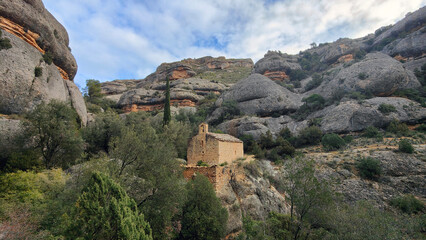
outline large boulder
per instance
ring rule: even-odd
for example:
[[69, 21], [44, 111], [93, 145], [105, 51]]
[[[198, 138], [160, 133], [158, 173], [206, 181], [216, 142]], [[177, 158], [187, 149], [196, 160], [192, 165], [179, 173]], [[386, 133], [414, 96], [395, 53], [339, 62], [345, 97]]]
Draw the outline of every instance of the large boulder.
[[[4, 49], [0, 51], [0, 59], [2, 59], [0, 66], [0, 112], [7, 114], [19, 114], [33, 110], [36, 106], [42, 102], [47, 102], [53, 99], [68, 102], [75, 108], [84, 126], [87, 121], [87, 113], [85, 104], [81, 93], [77, 87], [72, 81], [63, 79], [57, 67], [53, 64], [49, 65], [40, 60], [43, 56], [37, 49], [13, 34], [0, 30], [11, 42], [12, 48], [8, 49]], [[42, 72], [41, 76], [35, 77], [35, 67], [41, 68]]]
[[215, 110], [210, 119], [211, 120], [219, 117], [222, 110], [221, 105], [225, 102], [230, 101], [234, 101], [237, 103], [237, 107], [245, 114], [250, 115], [270, 115], [274, 113], [284, 113], [297, 110], [302, 104], [300, 95], [293, 93], [264, 76], [259, 74], [252, 74], [247, 78], [240, 81], [233, 86], [227, 91], [222, 94], [220, 98], [216, 102], [216, 104], [219, 108]]
[[269, 51], [263, 56], [265, 57], [256, 62], [254, 69], [254, 73], [258, 73], [266, 76], [273, 80], [278, 80], [282, 81], [286, 80], [290, 80], [289, 74], [293, 70], [300, 70], [301, 66], [299, 65], [297, 57], [295, 56], [280, 53], [280, 52]]
[[[342, 133], [354, 131], [359, 131], [363, 130], [369, 126], [384, 127], [395, 119], [403, 122], [414, 123], [423, 122], [426, 118], [426, 108], [422, 108], [420, 104], [404, 98], [394, 97], [381, 98], [377, 97], [360, 102], [356, 101], [349, 101], [343, 102], [338, 105], [333, 105], [310, 115], [307, 119], [321, 118], [321, 128], [323, 132], [328, 133], [333, 132]], [[387, 114], [383, 113], [378, 110], [381, 104], [386, 104], [394, 106], [396, 111]]]
[[218, 125], [218, 129], [226, 133], [234, 135], [240, 137], [244, 135], [251, 135], [255, 140], [259, 140], [262, 134], [266, 134], [269, 130], [273, 135], [277, 135], [284, 128], [288, 128], [293, 134], [297, 134], [304, 128], [308, 126], [308, 121], [304, 121], [298, 122], [288, 116], [281, 116], [277, 118], [265, 117], [267, 118], [254, 117], [247, 116], [235, 119], [224, 122]]
[[407, 70], [403, 67], [402, 63], [385, 54], [376, 52], [367, 54], [365, 58], [361, 61], [353, 64], [347, 67], [340, 67], [340, 71], [329, 81], [325, 81], [317, 88], [305, 94], [319, 93], [325, 97], [331, 97], [333, 93], [333, 90], [340, 89], [346, 92], [352, 92], [356, 91], [364, 93], [370, 93], [376, 96], [389, 96], [399, 89], [412, 88], [416, 88], [420, 87], [420, 84], [412, 71]]
[[[77, 71], [77, 64], [73, 56], [69, 47], [69, 38], [65, 29], [45, 8], [41, 0], [15, 0], [11, 1], [5, 0], [0, 0], [0, 15], [10, 21], [23, 27], [27, 32], [30, 31], [39, 35], [39, 39], [36, 39], [41, 48], [52, 53], [53, 55], [53, 62], [67, 73], [71, 80], [74, 78]], [[8, 26], [13, 28], [17, 26]]]

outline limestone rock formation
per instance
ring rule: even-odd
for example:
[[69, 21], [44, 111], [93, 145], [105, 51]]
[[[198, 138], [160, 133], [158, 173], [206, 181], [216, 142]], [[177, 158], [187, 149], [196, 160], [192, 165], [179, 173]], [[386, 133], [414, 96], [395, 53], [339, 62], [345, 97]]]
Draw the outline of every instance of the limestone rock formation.
[[[386, 31], [376, 32], [378, 35], [374, 40], [373, 47], [376, 47], [380, 45], [384, 46], [396, 39], [400, 38], [400, 37], [411, 33], [423, 28], [426, 22], [426, 7], [423, 7], [413, 13], [406, 14], [406, 17], [387, 29], [382, 29]], [[406, 40], [399, 40], [402, 41], [406, 41], [403, 43], [396, 49], [395, 48], [395, 52], [404, 55], [402, 56], [407, 56], [406, 52], [410, 54], [422, 55], [424, 53], [425, 39], [417, 39], [418, 36], [422, 37], [422, 32], [412, 35]], [[419, 47], [422, 51], [419, 52], [415, 51], [404, 51], [404, 47], [407, 50], [410, 45], [412, 46]], [[420, 43], [408, 42], [411, 37], [411, 39], [415, 38]], [[385, 52], [389, 52], [389, 50], [393, 50], [388, 48]], [[418, 46], [418, 44], [422, 45], [423, 46]], [[400, 49], [400, 51], [397, 50]]]
[[[424, 121], [426, 118], [426, 108], [421, 107], [418, 103], [407, 99], [394, 97], [384, 98], [377, 97], [363, 101], [364, 102], [351, 101], [343, 102], [336, 106], [334, 105], [328, 107], [309, 116], [308, 119], [317, 118], [321, 118], [321, 130], [327, 133], [332, 132], [336, 132], [340, 133], [344, 132], [359, 131], [363, 130], [369, 126], [384, 127], [394, 119], [398, 120], [402, 122], [415, 123]], [[382, 113], [378, 109], [381, 104], [388, 104], [395, 107], [396, 111], [386, 114]]]
[[[81, 93], [77, 87], [72, 81], [63, 79], [60, 72], [54, 64], [49, 65], [43, 61], [41, 52], [20, 38], [1, 29], [4, 37], [9, 38], [12, 45], [11, 49], [4, 49], [0, 51], [0, 59], [2, 59], [0, 66], [0, 112], [7, 114], [20, 114], [33, 109], [39, 104], [44, 101], [55, 99], [71, 103], [76, 110], [80, 118], [82, 124], [85, 125], [87, 121], [87, 113], [85, 104]], [[35, 76], [35, 68], [41, 69], [41, 76]]]
[[[25, 32], [32, 32], [40, 37], [35, 39], [35, 40], [42, 50], [51, 52], [53, 55], [53, 63], [65, 71], [71, 80], [74, 78], [77, 71], [77, 64], [69, 48], [69, 38], [65, 29], [45, 8], [41, 0], [16, 0], [12, 1], [2, 0], [0, 3], [0, 16], [22, 27]], [[16, 26], [7, 26], [9, 22], [0, 21], [1, 28], [10, 30], [12, 29], [16, 29]]]
[[119, 106], [126, 111], [150, 111], [162, 109], [163, 105], [163, 93], [165, 89], [165, 79], [169, 76], [171, 91], [171, 99], [172, 105], [179, 107], [193, 107], [201, 100], [210, 94], [218, 95], [230, 87], [229, 85], [247, 76], [251, 71], [253, 67], [253, 63], [251, 59], [227, 59], [223, 57], [214, 58], [212, 57], [204, 57], [197, 59], [187, 59], [177, 62], [161, 64], [154, 73], [141, 80], [117, 80], [110, 82], [105, 82], [101, 84], [102, 92], [110, 99], [117, 101]]
[[289, 73], [292, 70], [300, 70], [301, 68], [297, 60], [297, 57], [291, 55], [279, 53], [279, 52], [268, 51], [268, 53], [254, 65], [254, 72], [264, 75], [272, 80], [279, 80], [281, 81], [290, 80]]
[[277, 84], [265, 76], [258, 74], [252, 74], [247, 78], [238, 82], [227, 91], [223, 93], [216, 103], [219, 108], [211, 115], [210, 121], [219, 117], [222, 103], [228, 101], [233, 101], [237, 102], [237, 107], [245, 114], [269, 115], [275, 112], [284, 113], [295, 110], [302, 105], [301, 98], [299, 95], [293, 93]]
[[405, 70], [401, 62], [400, 62], [383, 53], [368, 53], [364, 59], [349, 66], [337, 68], [338, 72], [330, 81], [324, 81], [318, 89], [314, 89], [304, 95], [309, 95], [313, 93], [318, 93], [326, 97], [331, 97], [333, 93], [333, 90], [340, 89], [346, 92], [352, 92], [356, 91], [364, 93], [370, 93], [376, 96], [389, 96], [399, 89], [412, 88], [416, 88], [420, 87], [420, 84], [412, 71]]

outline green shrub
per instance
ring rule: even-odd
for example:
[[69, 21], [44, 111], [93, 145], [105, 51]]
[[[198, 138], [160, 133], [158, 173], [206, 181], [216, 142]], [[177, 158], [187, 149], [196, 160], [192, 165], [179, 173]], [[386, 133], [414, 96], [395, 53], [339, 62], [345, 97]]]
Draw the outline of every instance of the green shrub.
[[426, 124], [421, 124], [421, 125], [415, 128], [415, 130], [421, 132], [426, 133]]
[[354, 52], [354, 57], [356, 60], [360, 60], [364, 58], [367, 53], [363, 50], [361, 49], [358, 50]]
[[415, 213], [413, 214], [424, 212], [425, 210], [425, 204], [421, 201], [415, 198], [413, 195], [409, 194], [410, 195], [405, 195], [397, 197], [391, 200], [390, 204], [395, 207], [399, 208], [402, 212], [409, 214]]
[[258, 160], [259, 159], [265, 158], [265, 150], [260, 147], [256, 142], [253, 146], [253, 148], [252, 152]]
[[310, 82], [309, 81], [305, 87], [305, 91], [308, 91], [316, 88], [321, 85], [322, 81], [323, 81], [323, 77], [318, 74], [315, 74], [312, 76], [312, 80]]
[[321, 142], [325, 150], [329, 151], [334, 150], [340, 149], [346, 145], [345, 141], [338, 135], [334, 133], [330, 134], [327, 134], [322, 137], [322, 141]]
[[35, 75], [35, 77], [39, 77], [42, 76], [43, 72], [42, 73], [42, 68], [40, 67], [35, 67], [34, 71]]
[[304, 103], [295, 113], [295, 114], [291, 116], [297, 120], [302, 120], [306, 118], [310, 113], [317, 111], [325, 107], [325, 100], [321, 95], [317, 94], [313, 94], [308, 97], [301, 99]]
[[401, 134], [403, 135], [408, 133], [409, 132], [409, 128], [408, 127], [405, 123], [401, 123], [397, 120], [393, 120], [389, 125], [388, 124], [387, 131], [390, 132], [397, 134]]
[[252, 135], [246, 134], [245, 134], [240, 137], [240, 140], [243, 141], [244, 151], [245, 152], [252, 152], [253, 148], [253, 146], [255, 143], [255, 141]]
[[343, 140], [348, 144], [352, 142], [353, 140], [353, 136], [351, 135], [347, 135], [343, 137]]
[[406, 139], [402, 139], [399, 143], [399, 151], [406, 153], [409, 153], [410, 154], [414, 152], [414, 149], [410, 142]]
[[356, 166], [358, 170], [361, 177], [367, 179], [373, 180], [377, 180], [380, 176], [382, 170], [381, 169], [381, 165], [379, 160], [374, 159], [370, 157], [366, 157], [368, 158], [364, 158], [360, 159], [360, 160]]
[[287, 140], [280, 136], [276, 139], [276, 146], [277, 153], [283, 157], [288, 156], [294, 156], [295, 152], [295, 149], [293, 145]]
[[358, 74], [358, 78], [361, 80], [365, 80], [368, 76], [365, 72], [362, 72]]
[[10, 39], [6, 38], [0, 38], [0, 50], [7, 49], [13, 48], [12, 47], [12, 46], [10, 42]]
[[290, 69], [289, 74], [288, 72], [291, 81], [293, 82], [294, 81], [299, 81], [305, 79], [307, 76], [306, 72], [304, 70], [298, 69]]
[[209, 165], [201, 160], [197, 162], [197, 166], [199, 166], [208, 167]]
[[316, 126], [311, 126], [301, 130], [301, 131], [296, 141], [296, 146], [299, 147], [309, 145], [315, 145], [320, 143], [322, 135], [322, 132], [320, 128]]
[[407, 98], [411, 100], [415, 101], [419, 103], [424, 107], [426, 107], [426, 96], [424, 88], [419, 88], [421, 89], [405, 89], [396, 91], [393, 95], [395, 96]]
[[392, 105], [388, 104], [380, 104], [380, 105], [378, 109], [381, 113], [386, 114], [388, 114], [392, 112], [396, 112], [396, 108]]
[[277, 148], [272, 149], [267, 155], [267, 158], [272, 161], [275, 162], [281, 159], [280, 154], [279, 156]]
[[259, 143], [262, 148], [270, 149], [276, 146], [271, 132], [269, 130], [265, 133], [267, 134], [261, 134]]
[[363, 133], [362, 136], [369, 138], [381, 138], [382, 136], [377, 128], [373, 127], [374, 126], [370, 126], [366, 128]]
[[46, 51], [44, 55], [43, 53], [43, 60], [49, 65], [51, 65], [53, 62], [53, 55], [50, 51]]

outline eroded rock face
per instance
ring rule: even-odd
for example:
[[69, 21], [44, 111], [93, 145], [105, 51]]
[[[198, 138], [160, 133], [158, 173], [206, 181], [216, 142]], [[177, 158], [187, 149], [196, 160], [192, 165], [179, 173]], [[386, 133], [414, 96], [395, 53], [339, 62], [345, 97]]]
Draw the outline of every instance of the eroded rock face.
[[[19, 37], [1, 29], [3, 37], [9, 38], [12, 46], [10, 49], [4, 49], [0, 51], [0, 57], [1, 61], [0, 68], [0, 112], [6, 114], [21, 114], [32, 110], [39, 104], [43, 102], [48, 102], [53, 99], [68, 102], [75, 108], [80, 118], [82, 125], [86, 125], [87, 119], [87, 110], [81, 93], [75, 84], [71, 81], [66, 79], [66, 73], [61, 73], [60, 69], [53, 64], [49, 65], [42, 61], [42, 52], [31, 44]], [[41, 76], [35, 77], [35, 68], [41, 69]], [[0, 6], [4, 6], [4, 2], [0, 2]]]
[[[397, 39], [391, 43], [386, 46], [382, 51], [383, 52], [389, 55], [394, 56], [398, 55], [404, 57], [417, 57], [426, 54], [426, 26], [425, 26], [414, 32], [409, 34], [405, 37], [401, 39]], [[401, 60], [406, 60], [405, 58]]]
[[227, 227], [227, 234], [235, 233], [242, 230], [242, 220], [243, 216], [250, 217], [255, 220], [263, 221], [267, 219], [269, 212], [273, 211], [279, 213], [288, 214], [290, 210], [283, 193], [276, 190], [265, 176], [274, 176], [280, 173], [274, 169], [269, 161], [254, 161], [250, 163], [245, 163], [241, 166], [232, 165], [223, 169], [226, 171], [231, 169], [229, 178], [220, 185], [217, 190], [217, 195], [221, 200], [223, 206], [227, 208], [229, 215]]
[[402, 35], [408, 34], [417, 30], [425, 26], [426, 20], [426, 7], [423, 7], [413, 13], [407, 14], [405, 18], [399, 21], [388, 29], [375, 38], [373, 46], [379, 45], [389, 41], [390, 39], [394, 39]]
[[[55, 64], [65, 71], [71, 80], [74, 78], [77, 71], [77, 64], [69, 48], [69, 38], [65, 29], [45, 8], [41, 0], [16, 0], [12, 1], [2, 0], [0, 3], [0, 15], [10, 21], [17, 24], [27, 30], [38, 35], [37, 42], [41, 49], [45, 51], [50, 51], [53, 55], [53, 60]], [[37, 35], [31, 34], [31, 35], [35, 36]]]
[[252, 74], [247, 78], [238, 82], [227, 91], [223, 93], [216, 103], [219, 108], [215, 110], [210, 119], [210, 121], [218, 118], [221, 112], [221, 106], [223, 102], [229, 101], [233, 101], [237, 102], [237, 107], [245, 114], [249, 115], [253, 114], [260, 115], [269, 115], [275, 112], [279, 112], [283, 113], [295, 110], [302, 105], [301, 98], [300, 96], [282, 87], [263, 75], [257, 74]]
[[420, 87], [420, 84], [412, 71], [405, 70], [402, 63], [385, 54], [379, 53], [369, 53], [362, 61], [355, 63], [348, 67], [340, 67], [339, 72], [329, 81], [324, 81], [319, 88], [305, 94], [309, 95], [313, 93], [318, 93], [326, 97], [331, 97], [333, 91], [331, 90], [340, 89], [346, 92], [352, 92], [356, 91], [364, 93], [370, 93], [376, 96], [389, 96], [399, 89], [412, 88], [416, 88]]
[[[327, 133], [332, 132], [345, 133], [343, 132], [359, 131], [363, 130], [369, 126], [384, 127], [394, 119], [404, 122], [414, 123], [424, 121], [426, 118], [426, 109], [420, 106], [420, 104], [404, 98], [393, 97], [383, 98], [378, 97], [366, 100], [360, 103], [356, 101], [351, 101], [343, 102], [336, 106], [334, 105], [328, 107], [320, 111], [315, 113], [308, 117], [309, 119], [314, 118], [322, 118], [321, 123], [321, 127], [322, 131]], [[386, 114], [381, 113], [378, 109], [381, 104], [388, 104], [395, 107], [396, 111]]]
[[277, 52], [269, 51], [264, 57], [257, 62], [254, 67], [254, 72], [257, 73], [262, 74], [267, 77], [273, 80], [285, 81], [291, 79], [288, 75], [291, 70], [297, 70], [302, 69], [297, 60], [297, 57], [290, 55]]

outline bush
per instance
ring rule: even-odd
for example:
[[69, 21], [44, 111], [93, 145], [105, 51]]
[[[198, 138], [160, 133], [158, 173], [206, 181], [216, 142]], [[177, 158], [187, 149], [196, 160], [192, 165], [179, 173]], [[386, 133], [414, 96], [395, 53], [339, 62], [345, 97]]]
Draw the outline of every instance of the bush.
[[260, 159], [265, 158], [265, 150], [260, 147], [257, 143], [254, 143], [252, 152], [255, 156], [255, 158]]
[[50, 51], [46, 51], [44, 55], [43, 53], [43, 60], [49, 65], [51, 65], [53, 62], [53, 55]]
[[385, 115], [390, 113], [392, 112], [396, 112], [396, 108], [392, 105], [388, 104], [380, 104], [379, 108], [378, 109], [381, 113], [385, 114]]
[[426, 124], [421, 124], [421, 125], [415, 128], [415, 130], [421, 132], [426, 133]]
[[269, 130], [265, 133], [267, 134], [261, 134], [259, 143], [262, 148], [270, 149], [276, 146], [271, 132]]
[[321, 76], [318, 74], [314, 74], [311, 81], [307, 83], [306, 88], [305, 86], [305, 91], [308, 91], [316, 88], [321, 85], [321, 84], [323, 80], [322, 76]]
[[13, 48], [12, 47], [12, 46], [9, 39], [7, 38], [0, 38], [0, 50], [7, 49]]
[[368, 76], [365, 72], [360, 73], [358, 74], [358, 78], [361, 80], [365, 80]]
[[301, 131], [296, 141], [296, 146], [299, 147], [307, 145], [315, 145], [320, 143], [322, 135], [322, 132], [320, 128], [316, 126], [311, 126], [301, 130]]
[[365, 129], [363, 134], [361, 135], [368, 138], [381, 138], [382, 136], [377, 128], [373, 127], [374, 126], [370, 126]]
[[403, 135], [408, 133], [409, 132], [409, 128], [408, 127], [405, 123], [401, 123], [397, 120], [393, 120], [389, 125], [388, 124], [387, 131], [390, 132], [397, 134], [401, 134]]
[[197, 166], [199, 166], [208, 167], [209, 165], [201, 160], [197, 162]]
[[275, 148], [277, 151], [277, 153], [283, 157], [288, 156], [294, 156], [295, 152], [295, 149], [293, 145], [287, 140], [280, 136], [278, 137], [277, 138], [276, 143], [277, 147]]
[[321, 142], [325, 150], [326, 149], [328, 151], [340, 149], [346, 145], [345, 141], [339, 135], [332, 133], [333, 134], [328, 134], [324, 135]]
[[409, 141], [405, 139], [402, 139], [399, 143], [399, 151], [406, 153], [409, 153], [410, 154], [414, 152], [414, 148], [413, 147]]
[[34, 71], [35, 75], [35, 77], [39, 77], [42, 76], [43, 72], [42, 74], [42, 68], [40, 67], [35, 67]]
[[373, 180], [377, 180], [380, 176], [381, 172], [381, 165], [379, 160], [374, 159], [370, 157], [366, 157], [368, 158], [364, 158], [360, 159], [360, 160], [356, 166], [358, 170], [361, 177], [367, 179]]
[[324, 108], [325, 104], [325, 100], [321, 95], [317, 94], [313, 94], [306, 98], [301, 99], [304, 103], [296, 112], [292, 117], [296, 119], [297, 120], [302, 120], [308, 116], [309, 114], [313, 112], [321, 109]]
[[242, 140], [243, 142], [244, 148], [244, 152], [252, 152], [254, 144], [255, 144], [255, 141], [252, 135], [246, 134], [245, 134], [240, 137], [241, 142]]
[[347, 144], [351, 143], [353, 140], [353, 136], [351, 135], [347, 135], [343, 137], [343, 139], [346, 143]]
[[421, 89], [404, 89], [396, 91], [393, 95], [396, 96], [407, 98], [411, 100], [415, 101], [419, 103], [424, 107], [426, 107], [426, 95], [424, 89], [420, 88]]
[[415, 213], [413, 214], [424, 212], [425, 210], [425, 206], [423, 202], [417, 199], [412, 195], [404, 195], [395, 198], [391, 200], [390, 204], [395, 207], [396, 207], [405, 213], [410, 214]]

